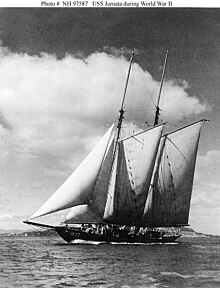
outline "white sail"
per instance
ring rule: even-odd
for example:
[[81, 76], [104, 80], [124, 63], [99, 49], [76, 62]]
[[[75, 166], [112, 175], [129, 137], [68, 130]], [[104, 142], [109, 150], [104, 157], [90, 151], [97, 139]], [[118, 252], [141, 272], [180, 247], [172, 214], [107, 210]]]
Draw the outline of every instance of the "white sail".
[[71, 208], [71, 210], [66, 216], [65, 223], [69, 224], [84, 223], [91, 223], [102, 222], [102, 219], [96, 216], [87, 205], [81, 205]]
[[132, 135], [140, 133], [145, 131], [145, 130], [141, 128], [136, 124], [131, 122], [125, 121], [122, 124], [122, 126], [120, 132], [120, 140], [126, 139], [132, 136]]
[[151, 184], [150, 184], [147, 198], [142, 219], [143, 226], [153, 226], [153, 222], [154, 218], [153, 209], [154, 208], [153, 203], [153, 195], [156, 185], [155, 183], [158, 181], [158, 172], [160, 168], [161, 170], [161, 158], [163, 154], [166, 137], [161, 137], [157, 155], [155, 163], [154, 170], [152, 176]]
[[110, 144], [101, 168], [98, 177], [91, 197], [91, 201], [88, 203], [89, 207], [97, 217], [103, 219], [107, 198], [110, 178], [112, 169], [113, 162], [114, 144], [114, 138], [112, 138], [109, 144]]
[[[123, 145], [119, 143], [116, 147], [114, 158], [110, 175], [109, 176], [108, 190], [107, 199], [106, 205], [104, 213], [104, 220], [110, 221], [114, 219], [114, 212], [115, 212], [114, 208], [116, 180], [116, 177], [118, 173], [117, 168], [118, 170], [118, 158], [122, 158], [122, 156], [119, 156], [119, 152], [121, 155], [121, 150], [120, 146]], [[132, 135], [140, 133], [144, 131], [144, 130], [138, 127], [135, 123], [127, 122], [123, 122], [120, 133], [120, 139], [126, 139], [132, 136]], [[126, 167], [125, 168], [124, 170], [125, 172], [123, 179], [128, 178]], [[122, 170], [123, 172], [123, 167]]]
[[96, 218], [96, 221], [101, 222], [103, 221], [103, 216], [106, 203], [109, 181], [110, 176], [112, 167], [112, 161], [114, 145], [114, 137], [112, 137], [109, 142], [109, 144], [104, 158], [99, 172], [95, 186], [91, 194], [90, 200], [88, 205], [81, 205], [72, 207], [70, 212], [67, 214], [66, 218], [68, 221], [68, 223], [79, 223], [79, 219], [82, 219], [82, 223], [85, 222], [85, 217], [88, 223], [94, 223]]
[[179, 130], [165, 136], [161, 144], [159, 151], [151, 189], [147, 199], [143, 218], [145, 225], [163, 226], [184, 225], [188, 225], [188, 220], [191, 196], [192, 192], [194, 173], [199, 139], [202, 122], [198, 122]]
[[114, 125], [112, 125], [100, 141], [73, 173], [55, 193], [41, 206], [39, 210], [33, 214], [30, 218], [31, 219], [45, 215], [68, 208], [79, 205], [83, 204], [87, 204], [90, 200], [92, 191], [93, 191], [97, 178], [101, 166], [109, 143]]
[[112, 166], [109, 182], [107, 194], [107, 199], [103, 217], [104, 221], [109, 221], [113, 219], [114, 215], [114, 200], [115, 188], [117, 173], [118, 154], [118, 147], [116, 147], [115, 153]]
[[158, 147], [163, 127], [164, 126], [159, 126], [132, 136], [119, 142], [119, 147], [117, 163], [117, 167], [115, 167], [113, 177], [114, 181], [112, 181], [110, 188], [110, 193], [109, 197], [111, 197], [113, 204], [111, 202], [111, 210], [107, 201], [106, 212], [111, 211], [111, 213], [105, 214], [105, 220], [111, 220], [115, 223], [126, 224], [137, 224], [141, 221], [152, 174]]

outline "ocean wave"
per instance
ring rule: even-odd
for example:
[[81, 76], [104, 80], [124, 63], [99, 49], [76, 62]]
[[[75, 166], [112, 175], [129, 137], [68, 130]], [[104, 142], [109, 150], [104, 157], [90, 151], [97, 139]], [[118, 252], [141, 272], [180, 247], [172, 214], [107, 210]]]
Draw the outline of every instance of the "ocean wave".
[[185, 279], [187, 279], [195, 276], [192, 275], [188, 275], [184, 274], [185, 275], [175, 272], [160, 272], [161, 275], [166, 276], [175, 276]]

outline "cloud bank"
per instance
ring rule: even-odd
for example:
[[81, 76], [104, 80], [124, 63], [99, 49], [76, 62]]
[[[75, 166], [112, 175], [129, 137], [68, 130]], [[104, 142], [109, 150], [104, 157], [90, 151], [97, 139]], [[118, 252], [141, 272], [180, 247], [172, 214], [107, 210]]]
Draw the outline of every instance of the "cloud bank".
[[[22, 213], [25, 201], [29, 204], [27, 210], [31, 213], [60, 185], [89, 151], [106, 130], [105, 124], [110, 124], [117, 119], [124, 88], [128, 66], [128, 62], [122, 55], [114, 56], [103, 52], [95, 53], [84, 59], [68, 55], [59, 61], [55, 55], [30, 56], [25, 54], [15, 54], [2, 47], [0, 53], [0, 128], [1, 142], [0, 168], [3, 173], [3, 190], [8, 192], [8, 197], [16, 201], [17, 205], [11, 203], [11, 209], [15, 209], [18, 213]], [[159, 85], [147, 71], [143, 71], [139, 64], [134, 64], [127, 99], [125, 104], [126, 116], [132, 120], [152, 121]], [[161, 104], [163, 120], [180, 119], [207, 111], [209, 107], [195, 96], [191, 97], [187, 94], [187, 84], [183, 82], [167, 81], [164, 86]]]
[[220, 151], [216, 150], [210, 150], [204, 156], [199, 155], [197, 161], [194, 186], [192, 198], [192, 212], [191, 219], [192, 225], [196, 225], [198, 230], [205, 232], [209, 234], [220, 234], [220, 180]]

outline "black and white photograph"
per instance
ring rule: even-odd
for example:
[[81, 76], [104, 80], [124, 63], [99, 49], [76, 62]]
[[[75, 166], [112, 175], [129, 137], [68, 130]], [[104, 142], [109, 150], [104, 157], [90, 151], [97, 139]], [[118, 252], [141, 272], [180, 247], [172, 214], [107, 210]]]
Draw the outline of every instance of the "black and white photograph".
[[133, 288], [220, 287], [220, 10], [214, 1], [183, 5], [182, 1], [141, 1], [135, 0], [89, 1], [19, 1], [10, 5], [0, 0], [0, 288], [29, 287], [64, 287]]

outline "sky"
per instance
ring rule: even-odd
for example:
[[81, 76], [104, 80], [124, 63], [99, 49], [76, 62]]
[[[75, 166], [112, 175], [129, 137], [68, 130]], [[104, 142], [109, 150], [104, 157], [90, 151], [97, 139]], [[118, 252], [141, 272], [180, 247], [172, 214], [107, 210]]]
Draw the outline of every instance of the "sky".
[[[161, 98], [161, 121], [168, 121], [167, 129], [175, 128], [202, 118], [210, 119], [210, 123], [205, 123], [202, 130], [197, 160], [189, 222], [196, 231], [220, 235], [220, 112], [220, 79], [220, 24], [219, 9], [194, 9], [180, 8], [164, 9], [86, 8], [80, 9], [0, 8], [0, 180], [0, 229], [24, 229], [28, 228], [21, 222], [29, 217], [53, 194], [84, 158], [108, 128], [117, 118], [126, 78], [131, 51], [135, 50], [135, 60], [126, 102], [126, 120], [152, 123], [165, 54], [169, 49], [169, 56]], [[64, 215], [58, 214], [56, 220]]]

